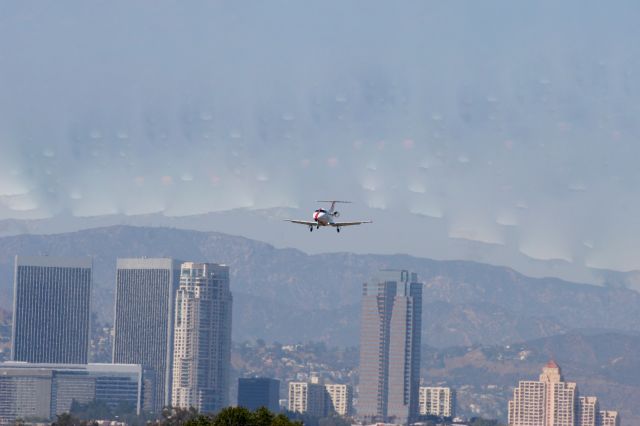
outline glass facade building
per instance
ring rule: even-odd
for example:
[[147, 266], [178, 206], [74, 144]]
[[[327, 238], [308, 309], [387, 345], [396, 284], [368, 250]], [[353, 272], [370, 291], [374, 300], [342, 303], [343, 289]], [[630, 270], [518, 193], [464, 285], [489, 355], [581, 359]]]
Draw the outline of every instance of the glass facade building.
[[363, 290], [361, 325], [358, 415], [367, 421], [378, 422], [408, 423], [416, 419], [418, 412], [422, 302], [422, 284], [417, 281], [417, 274], [404, 270], [384, 270], [379, 273], [373, 283], [364, 283]]
[[59, 414], [69, 411], [73, 402], [84, 403], [95, 401], [103, 402], [112, 409], [121, 409], [138, 414], [141, 412], [142, 378], [142, 367], [138, 365], [98, 364], [75, 365], [69, 364], [38, 364], [18, 362], [0, 363], [0, 424], [12, 423], [16, 418], [49, 421]]
[[113, 363], [142, 364], [145, 370], [145, 388], [144, 409], [153, 412], [159, 412], [163, 406], [170, 405], [171, 389], [171, 367], [173, 352], [173, 343], [174, 299], [179, 283], [181, 261], [166, 258], [134, 258], [130, 259], [118, 259], [116, 272], [115, 330], [113, 353]]
[[279, 412], [279, 403], [280, 381], [275, 379], [267, 378], [239, 378], [238, 383], [238, 405], [254, 411], [262, 407], [268, 408], [272, 412]]
[[14, 293], [12, 340], [12, 360], [36, 363], [59, 363], [80, 364], [87, 363], [88, 359], [92, 262], [90, 258], [67, 258], [44, 256], [37, 257], [15, 256]]

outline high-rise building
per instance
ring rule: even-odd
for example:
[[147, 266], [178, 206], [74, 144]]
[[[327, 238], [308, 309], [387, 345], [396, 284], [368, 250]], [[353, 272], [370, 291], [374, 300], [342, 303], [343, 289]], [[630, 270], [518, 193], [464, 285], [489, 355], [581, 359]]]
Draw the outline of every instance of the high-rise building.
[[[608, 412], [599, 411], [597, 397], [579, 397], [576, 383], [564, 381], [560, 367], [553, 361], [549, 361], [544, 367], [538, 381], [520, 381], [518, 387], [514, 389], [513, 399], [509, 401], [508, 410], [509, 426], [604, 426], [608, 420], [604, 414]], [[609, 412], [614, 421], [613, 425], [617, 426], [617, 412]]]
[[351, 416], [353, 413], [353, 391], [352, 386], [344, 384], [325, 384], [326, 397], [328, 406], [327, 409], [327, 414], [334, 413], [343, 416]]
[[140, 414], [141, 408], [141, 391], [142, 369], [140, 365], [95, 364], [76, 365], [72, 364], [38, 364], [19, 362], [0, 363], [0, 424], [12, 424], [17, 419], [38, 419], [43, 421], [50, 420], [58, 414], [68, 412], [73, 402], [86, 403], [93, 401], [103, 402], [113, 410], [122, 409]]
[[36, 363], [54, 363], [85, 364], [88, 360], [92, 265], [91, 258], [67, 258], [47, 256], [16, 256], [15, 261], [12, 342], [12, 360]]
[[513, 399], [509, 401], [508, 412], [509, 426], [520, 426], [545, 425], [545, 391], [546, 387], [544, 383], [537, 381], [520, 381], [518, 387], [514, 389]]
[[327, 413], [327, 397], [324, 385], [318, 382], [313, 383], [303, 382], [290, 382], [288, 390], [288, 410], [292, 412], [302, 413], [306, 413], [312, 416], [319, 417], [325, 417]]
[[419, 400], [419, 411], [420, 415], [431, 415], [443, 417], [455, 417], [455, 391], [448, 387], [420, 387]]
[[139, 258], [135, 259], [118, 259], [116, 271], [115, 329], [113, 352], [113, 363], [142, 364], [145, 370], [145, 409], [152, 412], [157, 412], [171, 403], [171, 365], [173, 358], [173, 344], [174, 300], [179, 283], [181, 261], [165, 258]]
[[238, 406], [244, 407], [250, 410], [254, 411], [262, 407], [268, 408], [272, 412], [279, 412], [279, 399], [280, 381], [275, 379], [267, 378], [239, 378], [238, 383]]
[[617, 411], [600, 411], [598, 417], [598, 426], [620, 426], [620, 420]]
[[514, 391], [514, 398], [509, 403], [509, 426], [529, 426], [534, 424], [542, 426], [576, 426], [577, 387], [575, 383], [563, 381], [559, 366], [554, 361], [550, 361], [544, 367], [538, 381], [521, 381]]
[[353, 390], [350, 385], [342, 384], [325, 384], [323, 380], [317, 376], [312, 376], [308, 382], [290, 382], [288, 396], [288, 410], [293, 412], [304, 413], [317, 417], [325, 417], [331, 414], [336, 414], [342, 416], [350, 416], [353, 412]]
[[368, 421], [391, 421], [399, 423], [406, 423], [416, 419], [418, 412], [422, 302], [422, 284], [417, 281], [417, 274], [402, 270], [386, 270], [380, 272], [375, 282], [363, 285], [360, 350], [360, 375], [358, 407], [358, 415]]
[[200, 263], [186, 262], [181, 265], [180, 283], [175, 300], [174, 350], [172, 395], [172, 406], [183, 408], [195, 407], [201, 412], [215, 412], [228, 405], [230, 359], [231, 345], [231, 323], [232, 297], [229, 287], [229, 270], [228, 266], [209, 263]]
[[578, 406], [579, 413], [579, 419], [578, 426], [598, 426], [598, 415], [599, 411], [597, 398], [592, 396], [580, 396], [579, 399], [579, 408]]

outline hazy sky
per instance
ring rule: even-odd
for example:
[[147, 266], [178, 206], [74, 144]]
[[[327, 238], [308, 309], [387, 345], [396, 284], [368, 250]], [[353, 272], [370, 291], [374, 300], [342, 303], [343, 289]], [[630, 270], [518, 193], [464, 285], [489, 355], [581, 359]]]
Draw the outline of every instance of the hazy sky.
[[177, 216], [238, 208], [307, 207], [307, 201], [330, 196], [352, 199], [369, 208], [369, 217], [393, 212], [400, 230], [406, 218], [424, 217], [449, 238], [513, 246], [518, 252], [535, 259], [561, 259], [590, 266], [617, 269], [640, 268], [637, 252], [640, 235], [639, 167], [640, 59], [640, 4], [636, 1], [431, 1], [399, 2], [352, 1], [293, 2], [67, 1], [55, 2], [3, 1], [0, 5], [0, 219], [152, 213]]

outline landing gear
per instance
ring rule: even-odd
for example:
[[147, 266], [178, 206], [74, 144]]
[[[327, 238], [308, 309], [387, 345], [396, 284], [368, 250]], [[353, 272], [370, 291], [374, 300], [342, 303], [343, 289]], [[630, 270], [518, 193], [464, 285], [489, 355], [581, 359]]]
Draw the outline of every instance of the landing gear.
[[314, 231], [313, 230], [313, 226], [310, 226], [309, 229], [310, 232]]
[[338, 233], [340, 232], [340, 228], [338, 226], [336, 229]]

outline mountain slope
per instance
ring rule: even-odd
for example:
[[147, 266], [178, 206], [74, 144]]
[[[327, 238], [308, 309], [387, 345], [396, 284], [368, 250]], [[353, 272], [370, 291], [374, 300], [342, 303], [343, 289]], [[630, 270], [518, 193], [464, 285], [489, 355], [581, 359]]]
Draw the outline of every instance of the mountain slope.
[[467, 415], [478, 414], [507, 419], [507, 400], [512, 398], [512, 391], [520, 380], [537, 380], [543, 365], [550, 359], [554, 359], [561, 367], [566, 381], [576, 382], [581, 396], [597, 396], [602, 408], [620, 411], [623, 425], [635, 425], [640, 423], [640, 371], [637, 367], [640, 363], [640, 335], [578, 330], [574, 332], [515, 344], [498, 346], [482, 346], [451, 348], [443, 351], [427, 348], [423, 350], [423, 376], [428, 384], [444, 384], [458, 388], [458, 403], [462, 413]]
[[[10, 308], [13, 259], [14, 254], [53, 254], [65, 256], [89, 255], [94, 257], [95, 307], [100, 319], [109, 320], [113, 313], [115, 263], [116, 257], [169, 256], [187, 260], [223, 262], [231, 265], [232, 289], [235, 295], [234, 339], [258, 338], [286, 340], [321, 337], [335, 344], [352, 344], [357, 341], [361, 284], [382, 268], [406, 268], [417, 272], [424, 285], [425, 340], [434, 347], [476, 343], [501, 343], [547, 336], [578, 327], [606, 328], [626, 330], [640, 330], [640, 294], [632, 290], [577, 284], [555, 279], [528, 278], [510, 269], [464, 261], [437, 261], [402, 255], [358, 255], [343, 253], [308, 255], [295, 249], [277, 249], [265, 243], [222, 234], [161, 228], [115, 226], [55, 235], [24, 235], [0, 238], [0, 305]], [[270, 329], [263, 326], [272, 322]]]

